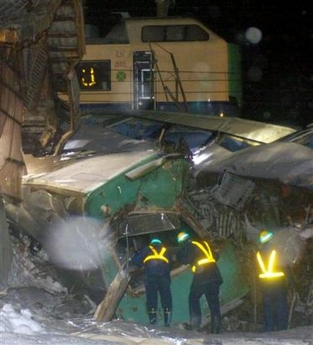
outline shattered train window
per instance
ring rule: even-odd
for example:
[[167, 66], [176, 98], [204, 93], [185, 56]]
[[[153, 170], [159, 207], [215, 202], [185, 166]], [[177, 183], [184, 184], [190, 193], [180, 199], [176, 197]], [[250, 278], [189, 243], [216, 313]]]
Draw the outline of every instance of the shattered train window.
[[186, 143], [191, 152], [193, 153], [202, 147], [208, 144], [214, 136], [213, 132], [205, 130], [196, 129], [192, 129], [181, 126], [174, 126], [169, 130], [167, 131], [164, 137], [164, 143], [171, 144], [175, 147], [179, 147], [183, 142]]
[[156, 139], [158, 136], [164, 124], [160, 122], [157, 122], [141, 120], [134, 118], [133, 118], [122, 121], [116, 124], [111, 127], [118, 133], [135, 139], [148, 139], [146, 138]]
[[221, 141], [220, 139], [219, 145], [228, 150], [232, 152], [235, 152], [248, 147], [253, 146], [254, 143], [250, 142], [249, 140], [245, 140], [241, 138], [237, 138], [233, 136], [229, 136], [223, 135]]

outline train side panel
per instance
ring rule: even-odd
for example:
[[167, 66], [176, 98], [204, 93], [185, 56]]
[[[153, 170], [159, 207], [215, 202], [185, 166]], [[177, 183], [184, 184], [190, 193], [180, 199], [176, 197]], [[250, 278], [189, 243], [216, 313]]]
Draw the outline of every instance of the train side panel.
[[167, 111], [181, 111], [223, 116], [239, 116], [242, 97], [241, 76], [241, 56], [238, 49], [194, 19], [182, 18], [178, 19], [170, 18], [134, 19], [125, 20], [125, 27], [128, 43], [121, 43], [109, 44], [102, 42], [91, 44], [87, 42], [86, 53], [79, 68], [81, 88], [81, 103], [83, 108], [88, 109], [94, 107], [117, 109], [145, 109]]
[[[132, 67], [132, 51], [130, 45], [126, 44], [114, 44], [110, 45], [96, 44], [86, 45], [86, 54], [82, 60], [88, 64], [83, 64], [80, 72], [81, 94], [81, 103], [86, 104], [102, 105], [105, 104], [110, 108], [114, 108], [119, 107], [127, 109], [131, 109], [133, 100]], [[92, 84], [91, 72], [94, 67], [96, 72], [95, 81], [96, 87], [91, 86], [83, 81], [85, 80]], [[100, 70], [106, 70], [106, 76], [96, 74]]]

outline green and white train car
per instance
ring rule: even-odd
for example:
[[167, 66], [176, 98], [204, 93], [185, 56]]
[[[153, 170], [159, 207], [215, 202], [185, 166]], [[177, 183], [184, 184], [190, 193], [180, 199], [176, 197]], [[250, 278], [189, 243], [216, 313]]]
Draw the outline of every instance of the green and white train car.
[[77, 68], [81, 92], [80, 97], [82, 112], [94, 110], [140, 110], [181, 111], [196, 114], [207, 114], [221, 116], [239, 116], [242, 104], [242, 84], [241, 51], [239, 45], [228, 42], [199, 21], [193, 18], [172, 17], [156, 18], [126, 18], [116, 24], [105, 37], [87, 37], [86, 44], [86, 52], [81, 62]]

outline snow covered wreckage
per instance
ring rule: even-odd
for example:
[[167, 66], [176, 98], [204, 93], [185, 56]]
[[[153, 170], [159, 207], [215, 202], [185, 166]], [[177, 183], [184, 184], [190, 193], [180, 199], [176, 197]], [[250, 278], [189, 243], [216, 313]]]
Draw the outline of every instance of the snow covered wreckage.
[[253, 219], [264, 227], [276, 227], [287, 225], [297, 224], [303, 227], [309, 224], [312, 213], [311, 204], [313, 180], [312, 174], [313, 164], [313, 133], [311, 129], [300, 130], [266, 145], [255, 146], [235, 152], [230, 156], [217, 158], [213, 161], [203, 165], [196, 173], [197, 188], [210, 187], [211, 195], [222, 204], [233, 207], [238, 210], [243, 209], [250, 214]]
[[[147, 318], [145, 307], [145, 294], [140, 274], [129, 281], [130, 277], [123, 272], [133, 252], [149, 242], [151, 236], [158, 236], [170, 247], [176, 247], [176, 235], [182, 229], [188, 229], [201, 237], [207, 236], [206, 231], [192, 214], [184, 196], [188, 162], [179, 153], [166, 154], [157, 150], [135, 151], [127, 152], [120, 152], [92, 155], [86, 158], [70, 158], [57, 161], [57, 165], [65, 165], [52, 171], [44, 172], [41, 165], [40, 172], [24, 176], [22, 187], [22, 203], [17, 206], [6, 204], [6, 210], [11, 226], [20, 230], [40, 242], [46, 250], [52, 262], [64, 269], [61, 280], [73, 270], [85, 272], [88, 281], [87, 291], [98, 303], [105, 296], [96, 314], [97, 319], [108, 320], [114, 317], [145, 323]], [[230, 243], [221, 245], [219, 264], [225, 281], [221, 296], [221, 304], [225, 307], [245, 295], [248, 290], [240, 271], [233, 245]], [[172, 272], [172, 287], [175, 309], [173, 322], [182, 322], [188, 320], [188, 303], [180, 303], [185, 298], [191, 277], [190, 269], [177, 263]], [[24, 157], [41, 163], [45, 160], [51, 163], [49, 157], [36, 158]], [[67, 283], [73, 292], [77, 283], [75, 280]], [[112, 142], [114, 136], [108, 136], [109, 132], [103, 130], [107, 140]], [[96, 220], [91, 224], [87, 219]], [[121, 134], [117, 142], [122, 142]], [[143, 143], [139, 141], [138, 148]]]
[[[101, 146], [97, 140], [92, 141], [98, 150], [88, 146], [75, 150], [82, 142], [89, 143], [93, 138], [83, 138], [69, 143], [69, 138], [73, 138], [80, 125], [79, 102], [79, 88], [74, 67], [82, 57], [84, 44], [81, 5], [80, 1], [65, 2], [43, 0], [26, 9], [22, 1], [18, 1], [10, 14], [7, 5], [3, 12], [9, 18], [21, 18], [21, 23], [9, 22], [11, 28], [24, 23], [23, 30], [7, 30], [3, 22], [0, 50], [2, 64], [0, 130], [1, 150], [0, 159], [1, 191], [3, 195], [6, 215], [12, 232], [27, 234], [35, 244], [40, 243], [48, 253], [50, 260], [58, 266], [62, 282], [67, 283], [72, 293], [80, 289], [91, 296], [100, 305], [95, 316], [99, 320], [108, 320], [115, 317], [146, 323], [145, 297], [140, 276], [132, 279], [123, 273], [130, 256], [153, 236], [158, 235], [170, 247], [176, 247], [176, 233], [182, 229], [187, 229], [201, 237], [210, 236], [220, 253], [219, 265], [224, 279], [221, 295], [221, 303], [223, 310], [236, 306], [249, 289], [243, 265], [236, 252], [235, 242], [240, 244], [245, 234], [235, 208], [224, 209], [207, 197], [205, 191], [188, 187], [189, 163], [182, 154], [155, 149], [155, 141], [136, 140], [130, 150], [128, 137], [99, 128], [101, 136], [106, 137], [107, 143]], [[188, 321], [187, 301], [183, 304], [191, 277], [190, 269], [176, 264], [173, 270], [174, 322]], [[10, 260], [8, 227], [2, 226], [1, 257], [1, 283], [5, 284]], [[69, 103], [65, 104], [57, 97], [60, 90], [69, 94]], [[190, 114], [188, 123], [195, 123], [197, 119]], [[20, 75], [26, 75], [25, 83], [21, 80]], [[46, 35], [41, 35], [41, 30], [46, 30]], [[163, 120], [168, 125], [171, 119]], [[179, 114], [175, 118], [185, 118]], [[107, 149], [109, 141], [112, 149]], [[232, 235], [235, 241], [228, 240]], [[85, 279], [78, 280], [79, 275]]]
[[[206, 208], [206, 192], [193, 190], [189, 184], [190, 162], [179, 152], [163, 152], [160, 148], [156, 148], [156, 141], [134, 139], [130, 141], [128, 137], [95, 123], [93, 118], [90, 125], [83, 125], [66, 142], [60, 155], [36, 157], [30, 154], [23, 155], [29, 173], [22, 178], [22, 196], [20, 204], [6, 203], [6, 212], [11, 228], [22, 232], [42, 244], [50, 259], [59, 269], [58, 279], [67, 286], [72, 293], [87, 293], [99, 305], [95, 315], [98, 320], [109, 320], [116, 317], [146, 324], [145, 292], [140, 271], [131, 276], [125, 274], [129, 258], [155, 235], [161, 238], [168, 247], [173, 249], [177, 246], [176, 241], [177, 233], [182, 229], [187, 229], [200, 237], [211, 237], [220, 254], [219, 264], [224, 280], [221, 291], [222, 313], [241, 304], [241, 299], [249, 290], [248, 281], [236, 252], [236, 243], [240, 245], [245, 234], [239, 219], [233, 218], [234, 214], [232, 210], [218, 214]], [[173, 322], [178, 323], [188, 320], [188, 305], [186, 297], [191, 278], [190, 269], [176, 262], [172, 271], [172, 286], [174, 307]], [[227, 222], [219, 225], [218, 235], [212, 231], [212, 219], [221, 219], [222, 215]], [[208, 309], [203, 300], [203, 306], [209, 316]], [[235, 241], [226, 240], [233, 235]]]
[[[201, 203], [206, 202], [210, 214], [216, 213], [220, 215], [231, 210], [233, 217], [233, 233], [239, 232], [241, 222], [245, 222], [245, 234], [250, 241], [256, 243], [258, 231], [263, 228], [272, 230], [276, 235], [277, 244], [281, 249], [290, 265], [295, 278], [294, 293], [290, 301], [290, 320], [294, 310], [302, 313], [302, 324], [310, 324], [313, 314], [312, 303], [313, 281], [312, 251], [313, 225], [313, 207], [312, 203], [313, 193], [313, 134], [312, 125], [304, 129], [297, 131], [272, 143], [244, 149], [226, 157], [221, 157], [201, 167], [196, 174], [197, 188], [207, 192], [207, 199], [202, 195]], [[212, 230], [219, 233], [222, 218], [212, 219]]]

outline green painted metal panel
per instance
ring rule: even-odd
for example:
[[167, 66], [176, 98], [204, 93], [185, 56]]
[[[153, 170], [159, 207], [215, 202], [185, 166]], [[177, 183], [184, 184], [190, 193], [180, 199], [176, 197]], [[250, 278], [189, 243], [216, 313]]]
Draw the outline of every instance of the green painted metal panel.
[[[220, 256], [218, 263], [224, 282], [221, 287], [220, 300], [222, 306], [245, 295], [249, 290], [247, 285], [241, 272], [233, 245], [229, 242], [225, 246]], [[188, 300], [189, 290], [192, 278], [192, 274], [188, 265], [186, 268], [173, 276], [171, 285], [173, 300], [173, 323], [189, 322]], [[146, 309], [146, 297], [144, 291], [144, 287], [140, 288], [140, 292], [136, 292], [136, 290], [129, 287], [119, 303], [116, 312], [116, 317], [132, 322], [144, 324], [148, 323], [148, 317]], [[107, 273], [105, 278], [110, 279], [119, 272], [117, 266], [112, 260], [106, 261]], [[209, 314], [208, 306], [204, 296], [201, 300], [201, 304], [203, 315]], [[158, 313], [159, 324], [163, 324], [163, 313], [160, 303]]]
[[[108, 220], [118, 212], [126, 209], [124, 217], [120, 217], [121, 227], [114, 228], [116, 240], [120, 241], [117, 246], [110, 247], [104, 255], [103, 264], [101, 270], [107, 292], [104, 305], [108, 310], [106, 317], [111, 319], [111, 313], [115, 311], [115, 317], [143, 324], [147, 323], [146, 298], [143, 285], [139, 291], [130, 284], [125, 294], [124, 286], [128, 281], [119, 279], [122, 266], [131, 254], [128, 250], [136, 250], [123, 242], [125, 238], [123, 223], [131, 213], [146, 215], [147, 219], [147, 232], [137, 228], [130, 236], [146, 236], [150, 233], [159, 233], [161, 238], [174, 247], [176, 243], [176, 233], [184, 223], [179, 221], [171, 222], [171, 216], [166, 221], [158, 225], [158, 219], [154, 219], [155, 225], [147, 215], [160, 213], [162, 219], [164, 212], [176, 213], [178, 217], [184, 218], [175, 208], [183, 195], [185, 181], [188, 164], [181, 156], [171, 156], [165, 157], [159, 154], [135, 153], [131, 157], [122, 154], [79, 161], [72, 165], [51, 173], [31, 183], [41, 186], [48, 183], [52, 190], [64, 192], [77, 197], [76, 203], [80, 205], [84, 215], [104, 221]], [[233, 246], [226, 242], [218, 262], [224, 280], [220, 296], [222, 306], [243, 296], [248, 290], [240, 271]], [[188, 322], [188, 296], [192, 275], [189, 268], [177, 267], [177, 262], [172, 276], [173, 312], [173, 323]], [[201, 301], [204, 315], [209, 312], [206, 302], [203, 297]], [[196, 232], [201, 229], [190, 229]], [[124, 169], [125, 161], [128, 165]], [[107, 212], [102, 212], [105, 207]], [[142, 219], [141, 224], [146, 224]], [[162, 318], [162, 310], [159, 317]]]
[[220, 257], [218, 264], [220, 268], [224, 283], [222, 284], [220, 292], [220, 299], [222, 305], [226, 304], [237, 298], [241, 297], [247, 293], [249, 289], [247, 284], [245, 275], [240, 266], [238, 258], [235, 252], [234, 246], [230, 242], [226, 242], [225, 249], [224, 247], [223, 253]]
[[228, 68], [229, 90], [229, 95], [237, 99], [239, 107], [242, 107], [243, 98], [242, 83], [242, 58], [241, 49], [239, 45], [228, 43]]
[[[87, 195], [85, 203], [85, 211], [87, 215], [97, 218], [102, 219], [104, 215], [103, 210], [103, 206], [108, 209], [107, 217], [112, 215], [127, 205], [136, 204], [137, 208], [157, 207], [169, 209], [173, 207], [181, 194], [183, 189], [184, 178], [187, 167], [187, 162], [182, 158], [170, 159], [160, 166], [138, 178], [133, 180], [129, 179], [126, 175], [131, 169], [125, 167], [125, 172], [111, 179]], [[141, 164], [151, 162], [151, 158]], [[151, 157], [155, 159], [157, 156]], [[132, 169], [137, 168], [133, 166]]]

